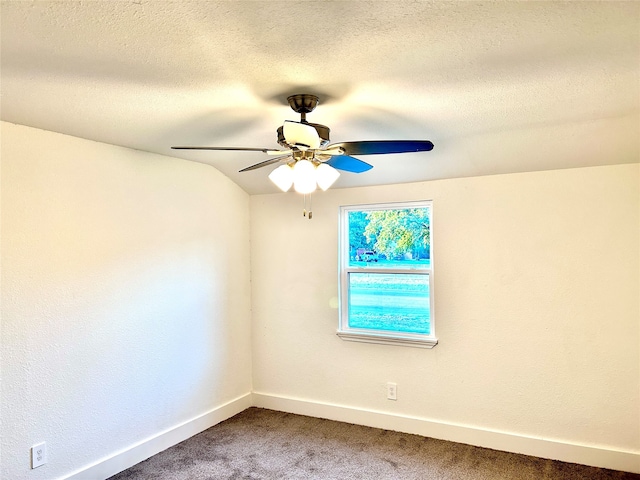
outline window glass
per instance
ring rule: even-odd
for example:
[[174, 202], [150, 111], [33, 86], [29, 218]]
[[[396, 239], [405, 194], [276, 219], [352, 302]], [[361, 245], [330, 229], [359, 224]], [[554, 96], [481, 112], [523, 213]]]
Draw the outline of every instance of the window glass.
[[430, 267], [430, 208], [418, 208], [348, 211], [349, 267], [400, 268], [421, 269]]
[[384, 273], [349, 273], [349, 315], [348, 324], [350, 328], [354, 328], [430, 334], [430, 314], [429, 281], [428, 275]]

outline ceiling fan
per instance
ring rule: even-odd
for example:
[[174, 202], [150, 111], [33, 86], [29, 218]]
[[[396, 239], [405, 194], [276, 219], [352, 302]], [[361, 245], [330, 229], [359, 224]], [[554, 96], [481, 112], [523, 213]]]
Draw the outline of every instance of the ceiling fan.
[[273, 157], [240, 170], [243, 172], [279, 163], [283, 164], [270, 173], [269, 178], [282, 190], [286, 192], [293, 186], [298, 193], [307, 194], [313, 192], [318, 185], [322, 190], [328, 189], [337, 179], [340, 174], [337, 170], [355, 173], [363, 173], [373, 166], [351, 155], [372, 155], [427, 151], [433, 150], [433, 143], [425, 140], [394, 140], [345, 142], [329, 144], [329, 128], [324, 125], [311, 123], [306, 120], [306, 114], [312, 112], [318, 104], [318, 97], [311, 94], [295, 94], [287, 98], [290, 107], [301, 116], [299, 122], [286, 120], [283, 125], [277, 129], [278, 142], [284, 149], [278, 149], [239, 147], [174, 146], [171, 149], [194, 150], [254, 151], [264, 153]]

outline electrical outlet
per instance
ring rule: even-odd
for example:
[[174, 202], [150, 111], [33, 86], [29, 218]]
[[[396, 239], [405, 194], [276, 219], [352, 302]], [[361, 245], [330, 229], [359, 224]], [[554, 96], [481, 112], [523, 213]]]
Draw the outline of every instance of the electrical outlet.
[[387, 399], [392, 400], [397, 400], [397, 385], [396, 383], [388, 382], [387, 385]]
[[45, 442], [35, 445], [31, 449], [31, 468], [34, 469], [43, 465], [47, 462], [46, 442]]

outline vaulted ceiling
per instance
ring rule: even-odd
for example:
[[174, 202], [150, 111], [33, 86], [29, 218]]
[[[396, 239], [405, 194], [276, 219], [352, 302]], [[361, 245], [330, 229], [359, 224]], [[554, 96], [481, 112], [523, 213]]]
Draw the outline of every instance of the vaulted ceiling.
[[239, 174], [237, 170], [265, 159], [261, 152], [199, 152], [170, 150], [171, 145], [276, 147], [276, 129], [286, 119], [299, 120], [285, 100], [290, 93], [318, 94], [321, 103], [307, 120], [331, 127], [331, 141], [425, 139], [436, 144], [432, 152], [366, 157], [375, 169], [361, 174], [343, 173], [334, 188], [640, 161], [640, 2], [600, 2], [286, 1], [253, 2], [245, 1], [1, 1], [1, 116], [2, 120], [122, 146], [211, 164], [251, 194], [278, 191], [266, 178], [273, 166]]

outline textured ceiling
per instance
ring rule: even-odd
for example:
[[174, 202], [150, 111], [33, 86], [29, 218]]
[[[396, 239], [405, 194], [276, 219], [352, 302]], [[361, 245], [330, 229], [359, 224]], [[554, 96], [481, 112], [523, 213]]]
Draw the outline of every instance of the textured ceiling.
[[196, 1], [1, 1], [1, 120], [213, 165], [250, 193], [277, 192], [266, 177], [273, 166], [241, 174], [236, 171], [266, 158], [259, 152], [173, 152], [170, 145], [276, 147], [276, 129], [286, 119], [299, 119], [286, 103], [288, 93], [317, 93], [322, 102], [307, 120], [330, 126], [332, 142], [386, 139], [428, 139], [436, 145], [432, 152], [365, 157], [376, 168], [360, 175], [343, 173], [335, 187], [366, 185], [640, 161], [640, 2], [466, 2], [352, 1], [220, 2]]

